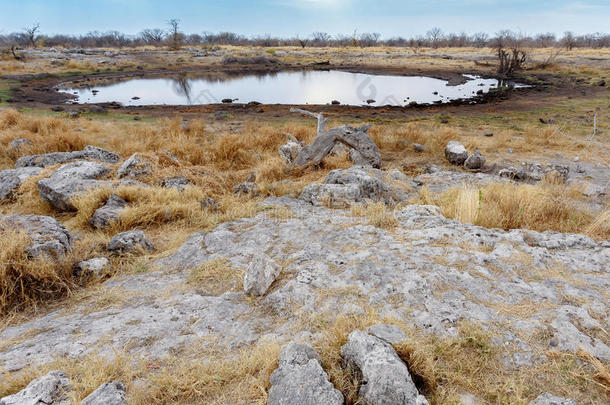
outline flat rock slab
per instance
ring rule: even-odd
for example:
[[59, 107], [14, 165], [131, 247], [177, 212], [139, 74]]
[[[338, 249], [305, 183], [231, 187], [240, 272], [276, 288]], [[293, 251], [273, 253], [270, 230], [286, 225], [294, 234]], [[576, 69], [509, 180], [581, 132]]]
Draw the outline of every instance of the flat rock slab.
[[114, 164], [120, 160], [120, 157], [114, 153], [94, 146], [86, 146], [82, 151], [64, 152], [56, 152], [37, 155], [25, 156], [18, 159], [15, 165], [16, 168], [23, 167], [37, 167], [41, 168], [57, 164], [66, 163], [78, 160], [97, 160], [106, 163]]
[[[479, 227], [444, 218], [437, 207], [415, 205], [396, 211], [397, 228], [386, 230], [367, 225], [367, 219], [351, 216], [349, 211], [331, 210], [288, 198], [269, 198], [262, 206], [289, 209], [292, 215], [285, 219], [274, 218], [263, 212], [252, 218], [245, 218], [222, 224], [212, 231], [194, 234], [179, 250], [156, 262], [149, 273], [127, 275], [110, 280], [103, 284], [118, 301], [100, 309], [93, 298], [68, 312], [58, 311], [0, 332], [0, 340], [9, 340], [33, 331], [38, 333], [0, 352], [0, 367], [15, 369], [30, 363], [52, 361], [56, 355], [80, 356], [97, 348], [110, 354], [114, 348], [122, 350], [129, 341], [148, 341], [146, 346], [127, 346], [129, 351], [152, 357], [166, 355], [169, 350], [205, 337], [219, 337], [229, 345], [250, 343], [263, 338], [284, 342], [294, 340], [293, 321], [304, 312], [333, 315], [358, 313], [366, 305], [375, 306], [381, 314], [401, 319], [421, 330], [441, 336], [455, 336], [459, 320], [467, 320], [481, 325], [498, 337], [497, 344], [507, 351], [506, 361], [517, 366], [535, 363], [538, 354], [548, 350], [573, 352], [580, 347], [603, 361], [610, 360], [610, 347], [596, 336], [609, 328], [609, 306], [605, 295], [610, 286], [610, 243], [594, 241], [582, 235], [514, 230], [509, 232]], [[254, 301], [244, 292], [210, 296], [188, 283], [191, 270], [212, 259], [225, 258], [234, 269], [247, 269], [253, 254], [262, 252], [283, 265], [282, 277], [275, 281], [273, 289]], [[534, 349], [514, 335], [518, 332], [528, 336], [539, 334], [549, 337]], [[524, 302], [531, 303], [535, 311], [507, 313], [506, 308], [519, 308]], [[575, 299], [580, 306], [566, 304], [566, 300]], [[562, 268], [561, 272], [548, 273], [550, 268]]]

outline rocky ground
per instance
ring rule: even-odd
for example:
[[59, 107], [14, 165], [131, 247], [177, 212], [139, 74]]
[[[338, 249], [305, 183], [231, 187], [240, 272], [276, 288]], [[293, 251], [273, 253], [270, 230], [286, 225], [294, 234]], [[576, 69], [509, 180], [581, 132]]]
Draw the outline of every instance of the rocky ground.
[[[517, 230], [488, 229], [445, 218], [435, 205], [408, 205], [391, 213], [393, 226], [380, 228], [346, 208], [369, 199], [394, 206], [423, 184], [435, 188], [455, 182], [486, 183], [540, 175], [551, 169], [570, 176], [557, 166], [528, 168], [505, 176], [430, 168], [428, 173], [412, 179], [401, 173], [358, 166], [331, 172], [323, 183], [306, 186], [299, 198], [272, 197], [259, 204], [259, 215], [224, 223], [211, 231], [194, 233], [176, 252], [147, 265], [145, 272], [115, 277], [101, 284], [98, 291], [83, 301], [0, 331], [0, 362], [6, 373], [54, 362], [57, 358], [77, 358], [94, 353], [109, 358], [119, 351], [150, 360], [160, 360], [200, 342], [221, 342], [229, 351], [265, 340], [285, 344], [298, 341], [299, 347], [286, 346], [280, 355], [279, 368], [272, 376], [268, 404], [301, 403], [343, 403], [343, 394], [332, 387], [313, 348], [324, 333], [311, 325], [311, 319], [332, 319], [339, 316], [362, 317], [374, 309], [379, 318], [442, 338], [458, 336], [460, 323], [467, 322], [481, 326], [500, 350], [502, 365], [508, 369], [531, 368], [563, 353], [587, 353], [602, 362], [610, 361], [607, 335], [610, 244], [581, 235]], [[124, 161], [116, 172], [116, 180], [107, 179], [108, 164], [120, 163], [117, 154], [89, 146], [82, 151], [19, 158], [16, 168], [2, 172], [3, 193], [8, 196], [25, 177], [37, 175], [44, 166], [61, 164], [50, 176], [37, 181], [41, 198], [60, 212], [76, 209], [71, 203], [73, 196], [111, 183], [148, 186], [133, 179], [147, 169], [147, 161], [135, 155]], [[399, 327], [381, 326], [381, 338], [370, 332], [354, 331], [340, 353], [370, 384], [361, 386], [360, 396], [374, 403], [427, 404], [413, 384], [407, 367], [391, 347], [407, 338]], [[75, 237], [51, 217], [3, 216], [2, 221], [27, 230], [33, 237], [30, 255], [68, 252]], [[133, 231], [116, 235], [107, 246], [110, 255], [155, 250], [143, 231]], [[92, 217], [92, 226], [105, 227], [128, 202], [113, 197]], [[78, 270], [97, 277], [108, 263], [106, 258], [93, 259], [78, 265]], [[446, 158], [454, 164], [463, 164], [469, 153], [458, 143], [447, 145]], [[221, 271], [193, 284], [193, 276], [211, 263], [222, 264]], [[301, 397], [305, 391], [295, 388], [295, 380], [310, 386], [311, 396]], [[1, 404], [27, 403], [17, 397], [6, 397]], [[70, 384], [59, 371], [47, 377]], [[244, 184], [239, 190], [252, 193], [256, 183]], [[541, 397], [536, 404], [560, 403]], [[39, 391], [49, 390], [47, 383], [40, 383]], [[125, 400], [125, 386], [116, 397]], [[46, 403], [62, 404], [61, 398]], [[389, 327], [391, 337], [382, 338]], [[175, 181], [182, 189], [189, 184]], [[380, 378], [387, 383], [375, 387]], [[591, 397], [587, 403], [601, 403]]]
[[[562, 55], [560, 72], [525, 72], [524, 77], [540, 86], [489, 105], [433, 107], [423, 110], [321, 106], [334, 123], [375, 124], [318, 130], [302, 125], [283, 125], [286, 117], [296, 118], [289, 106], [235, 106], [113, 109], [107, 106], [65, 107], [48, 119], [36, 117], [63, 100], [27, 99], [64, 80], [69, 68], [81, 71], [69, 80], [82, 80], [94, 66], [111, 79], [135, 74], [200, 69], [217, 70], [225, 58], [237, 58], [236, 69], [251, 69], [238, 63], [245, 57], [269, 69], [311, 67], [320, 62], [351, 70], [438, 74], [450, 80], [467, 71], [486, 74], [490, 56], [473, 49], [448, 56], [441, 50], [417, 54], [396, 50], [280, 49], [273, 56], [263, 50], [218, 48], [169, 52], [158, 50], [27, 50], [25, 63], [10, 78], [14, 106], [43, 108], [30, 113], [5, 112], [0, 123], [0, 221], [2, 270], [0, 304], [0, 405], [39, 404], [209, 403], [214, 404], [479, 404], [592, 405], [607, 404], [610, 380], [608, 203], [609, 173], [607, 87], [597, 85], [610, 60], [606, 53]], [[503, 201], [484, 200], [494, 193], [508, 200], [517, 191], [525, 195], [509, 211], [512, 223], [490, 220], [490, 227], [472, 225], [484, 206], [491, 211]], [[39, 288], [29, 301], [17, 292], [20, 284]], [[180, 112], [184, 120], [162, 121], [155, 117]], [[550, 231], [561, 226], [577, 233]], [[207, 123], [195, 120], [211, 112]]]

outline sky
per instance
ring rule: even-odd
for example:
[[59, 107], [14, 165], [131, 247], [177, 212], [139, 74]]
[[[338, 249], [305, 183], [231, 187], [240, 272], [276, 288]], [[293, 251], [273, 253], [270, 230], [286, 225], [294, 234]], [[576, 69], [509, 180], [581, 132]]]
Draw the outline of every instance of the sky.
[[610, 31], [610, 0], [368, 0], [115, 0], [0, 0], [0, 34], [19, 31], [38, 22], [42, 34], [82, 34], [92, 31], [118, 30], [127, 34], [136, 34], [146, 28], [166, 28], [169, 18], [179, 18], [183, 32], [194, 33], [228, 31], [249, 36], [269, 35], [306, 37], [318, 30], [332, 35], [371, 32], [378, 32], [385, 38], [400, 36], [407, 37], [425, 34], [431, 27], [439, 27], [445, 32], [485, 32], [492, 34], [502, 29], [509, 29], [526, 34], [552, 32], [559, 35], [569, 30], [579, 34]]

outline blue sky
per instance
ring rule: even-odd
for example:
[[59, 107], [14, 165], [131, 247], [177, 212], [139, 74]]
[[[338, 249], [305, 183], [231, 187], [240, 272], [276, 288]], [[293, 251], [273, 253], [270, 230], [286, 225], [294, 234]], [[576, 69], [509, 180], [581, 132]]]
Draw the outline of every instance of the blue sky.
[[62, 33], [75, 34], [93, 31], [117, 30], [133, 35], [145, 28], [165, 28], [168, 18], [179, 18], [184, 31], [190, 33], [229, 31], [247, 35], [307, 36], [316, 30], [333, 34], [360, 32], [380, 32], [383, 37], [421, 35], [436, 25], [446, 32], [483, 32], [493, 33], [505, 28], [529, 34], [544, 32], [562, 33], [567, 30], [579, 33], [607, 32], [610, 25], [610, 0], [420, 0], [261, 0], [257, 1], [235, 0], [0, 0], [0, 33], [18, 31], [34, 22], [39, 22], [43, 33]]

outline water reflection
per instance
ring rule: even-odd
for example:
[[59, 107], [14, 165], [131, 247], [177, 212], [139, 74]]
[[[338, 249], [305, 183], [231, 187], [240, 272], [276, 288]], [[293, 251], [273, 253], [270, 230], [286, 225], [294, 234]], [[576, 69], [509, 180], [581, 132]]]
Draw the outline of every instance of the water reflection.
[[267, 104], [327, 104], [335, 100], [342, 104], [357, 105], [405, 105], [412, 102], [421, 103], [446, 103], [456, 99], [468, 99], [478, 94], [487, 93], [491, 88], [507, 84], [494, 79], [487, 79], [466, 75], [467, 82], [457, 86], [449, 86], [447, 81], [428, 77], [374, 75], [336, 71], [307, 71], [303, 72], [264, 72], [243, 74], [215, 73], [194, 76], [185, 74], [173, 77], [141, 78], [132, 78], [119, 82], [109, 83], [97, 82], [81, 88], [68, 88], [60, 90], [76, 94], [78, 103], [120, 102], [126, 105], [186, 105], [219, 103], [226, 99], [236, 99], [241, 103], [255, 101]]

